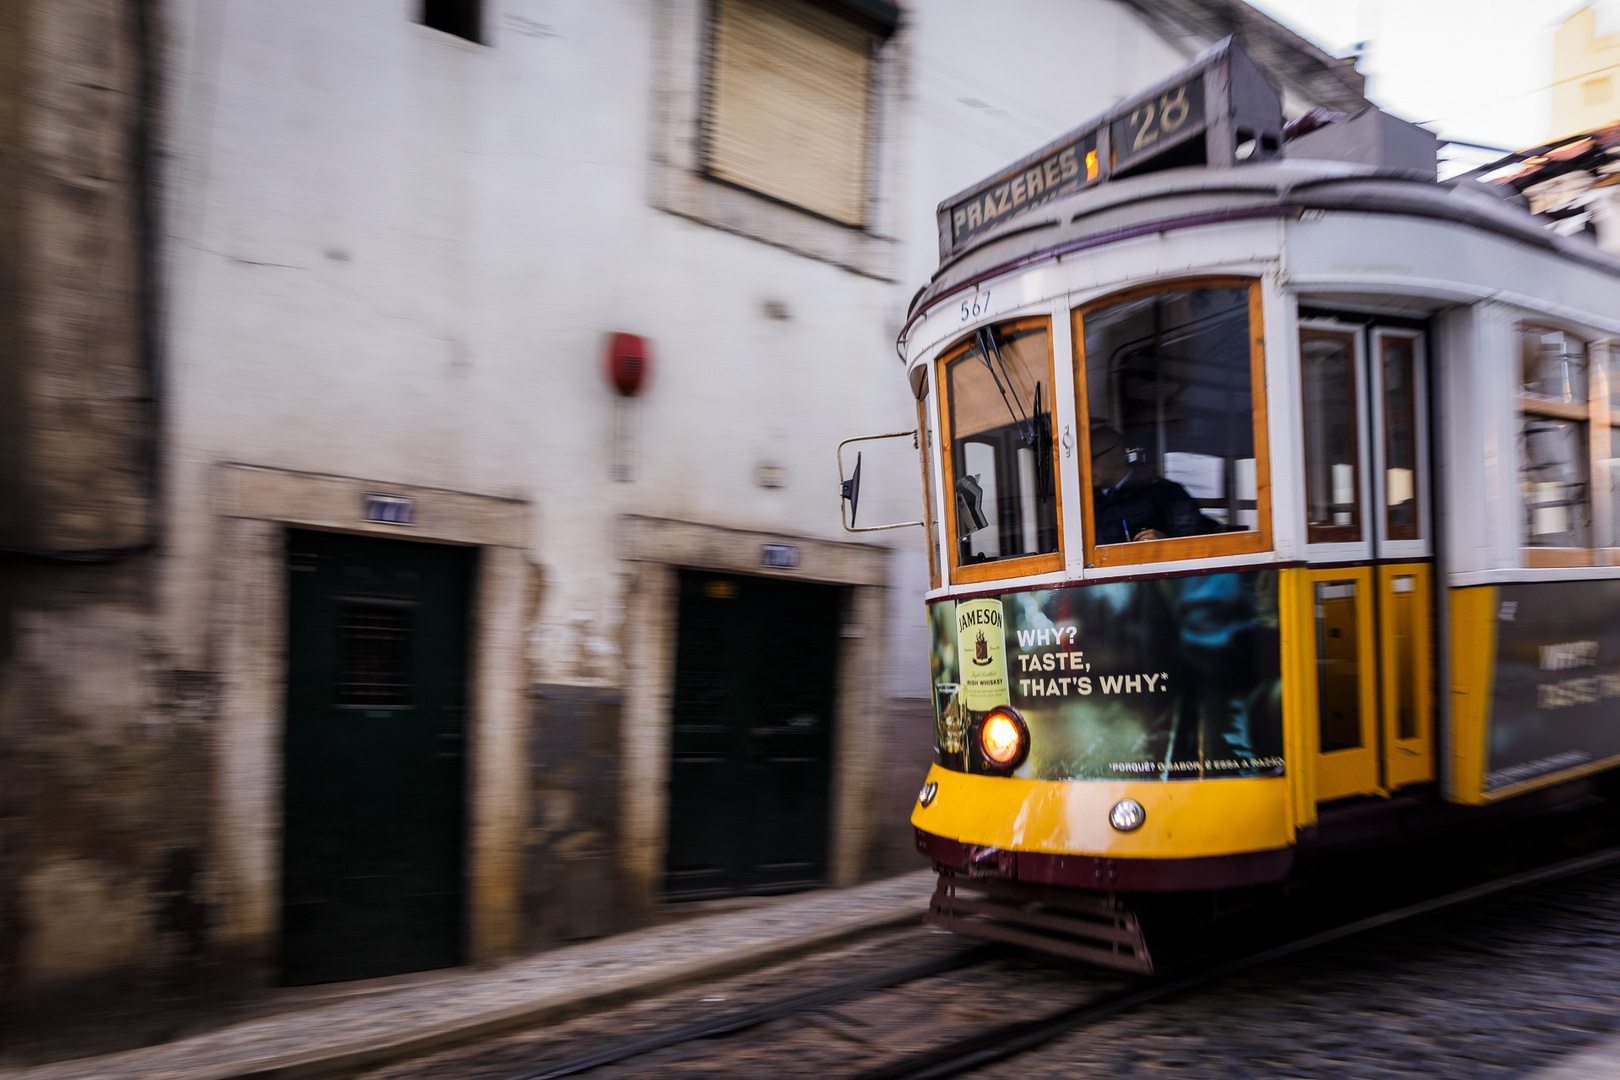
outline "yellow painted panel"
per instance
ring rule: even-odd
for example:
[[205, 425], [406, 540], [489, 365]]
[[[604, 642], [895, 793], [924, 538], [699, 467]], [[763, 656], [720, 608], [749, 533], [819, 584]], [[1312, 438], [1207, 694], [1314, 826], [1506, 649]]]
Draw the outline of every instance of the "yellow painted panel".
[[[1128, 858], [1192, 858], [1279, 849], [1292, 843], [1287, 777], [1164, 782], [1046, 781], [967, 775], [935, 766], [926, 778], [939, 786], [930, 806], [915, 805], [911, 822], [924, 831], [963, 843], [992, 846], [1008, 850]], [[1146, 812], [1144, 826], [1131, 833], [1116, 832], [1108, 822], [1108, 812], [1118, 800], [1129, 797], [1141, 804]]]
[[1312, 586], [1309, 571], [1301, 568], [1287, 568], [1279, 572], [1279, 612], [1282, 647], [1281, 665], [1284, 725], [1284, 753], [1291, 792], [1292, 819], [1296, 828], [1314, 822], [1316, 818], [1316, 771], [1314, 765], [1318, 746], [1315, 677], [1314, 622], [1312, 606]]
[[1433, 727], [1433, 693], [1431, 569], [1426, 563], [1380, 566], [1379, 573], [1384, 719], [1385, 771], [1386, 785], [1392, 790], [1411, 784], [1435, 779]]
[[1482, 793], [1494, 677], [1498, 603], [1497, 588], [1490, 586], [1450, 589], [1450, 644], [1451, 702], [1449, 731], [1451, 800], [1467, 804], [1480, 804], [1485, 801]]

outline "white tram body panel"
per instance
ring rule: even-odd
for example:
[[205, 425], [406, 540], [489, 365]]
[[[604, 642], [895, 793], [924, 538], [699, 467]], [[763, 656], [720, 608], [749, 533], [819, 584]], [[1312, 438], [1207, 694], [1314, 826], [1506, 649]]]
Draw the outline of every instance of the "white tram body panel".
[[[1293, 184], [1331, 178], [1342, 188], [1368, 188], [1368, 210], [1305, 208], [1267, 218], [1209, 224], [1176, 224], [1199, 213], [1164, 214], [1165, 230], [1116, 240], [986, 279], [940, 298], [910, 324], [904, 340], [908, 368], [927, 367], [945, 349], [980, 327], [1031, 314], [1052, 317], [1055, 355], [1071, 349], [1067, 313], [1092, 301], [1142, 285], [1214, 275], [1257, 277], [1262, 280], [1266, 317], [1268, 399], [1293, 400], [1298, 396], [1296, 314], [1301, 303], [1434, 320], [1436, 363], [1461, 355], [1463, 365], [1447, 368], [1445, 468], [1457, 497], [1443, 509], [1454, 523], [1446, 555], [1453, 585], [1516, 580], [1561, 580], [1558, 574], [1519, 565], [1522, 538], [1511, 514], [1491, 514], [1476, 492], [1504, 507], [1518, 502], [1512, 469], [1485, 470], [1487, 442], [1510, 440], [1516, 418], [1511, 393], [1476, 402], [1469, 390], [1481, 379], [1504, 386], [1512, 379], [1514, 325], [1526, 319], [1553, 322], [1595, 342], [1620, 335], [1620, 263], [1584, 242], [1555, 237], [1492, 194], [1470, 191], [1452, 199], [1500, 232], [1464, 222], [1415, 216], [1422, 203], [1401, 214], [1374, 201], [1381, 189], [1414, 185], [1336, 163], [1301, 161], [1244, 169], [1243, 185], [1285, 207]], [[1295, 416], [1279, 410], [1271, 419], [1273, 486], [1303, 502], [1303, 477], [1288, 470], [1304, 456]], [[1203, 196], [1201, 176], [1159, 174], [1116, 184], [1109, 203], [1159, 202], [1178, 189]], [[1222, 565], [1268, 564], [1306, 558], [1302, 518], [1276, 514], [1273, 551], [1223, 560]], [[1030, 577], [1029, 584], [1116, 577], [1132, 572], [1124, 568], [1086, 567], [1079, 554], [1071, 554], [1062, 573]], [[1065, 502], [1066, 552], [1081, 552], [1078, 508]], [[1055, 400], [1072, 402], [1072, 370], [1054, 369]], [[927, 593], [929, 600], [973, 590], [944, 581]], [[1083, 195], [1060, 208], [1074, 216], [1094, 214]], [[936, 459], [934, 522], [945, 520]], [[1620, 566], [1584, 568], [1594, 577], [1620, 576]], [[981, 314], [964, 318], [962, 306], [987, 297]], [[1198, 568], [1194, 561], [1156, 564], [1164, 572]], [[1218, 212], [1222, 201], [1196, 197], [1203, 213]], [[1451, 193], [1441, 185], [1427, 184], [1437, 204]], [[1294, 453], [1278, 456], [1277, 448], [1293, 445]]]

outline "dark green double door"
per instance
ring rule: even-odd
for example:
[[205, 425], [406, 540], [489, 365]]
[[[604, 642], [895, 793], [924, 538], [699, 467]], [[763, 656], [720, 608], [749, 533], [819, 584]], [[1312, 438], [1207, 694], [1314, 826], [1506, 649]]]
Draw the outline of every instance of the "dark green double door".
[[283, 870], [282, 978], [289, 985], [366, 978], [458, 964], [462, 959], [467, 621], [473, 553], [467, 549], [294, 530], [288, 533], [289, 602]]
[[837, 587], [736, 575], [681, 571], [674, 705], [666, 898], [684, 900], [789, 891], [822, 883], [826, 877], [829, 795], [840, 597]]

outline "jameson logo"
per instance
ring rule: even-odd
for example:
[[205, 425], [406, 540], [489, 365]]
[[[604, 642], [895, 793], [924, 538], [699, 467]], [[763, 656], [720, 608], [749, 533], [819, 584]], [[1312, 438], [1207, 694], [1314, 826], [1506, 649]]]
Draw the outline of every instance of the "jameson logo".
[[970, 711], [982, 712], [1009, 703], [1009, 689], [1006, 663], [1002, 605], [999, 599], [989, 598], [961, 602], [956, 605], [958, 654], [968, 660], [961, 674], [964, 704]]

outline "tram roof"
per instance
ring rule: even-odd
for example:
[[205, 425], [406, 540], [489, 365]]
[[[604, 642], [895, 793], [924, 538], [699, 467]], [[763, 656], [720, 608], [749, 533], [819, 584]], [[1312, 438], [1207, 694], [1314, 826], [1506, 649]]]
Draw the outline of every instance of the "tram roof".
[[1122, 179], [1053, 201], [988, 231], [945, 259], [931, 280], [911, 300], [912, 315], [958, 289], [1057, 257], [1149, 233], [1235, 221], [1296, 216], [1310, 210], [1394, 214], [1442, 221], [1501, 235], [1619, 277], [1620, 260], [1597, 249], [1588, 238], [1559, 236], [1547, 230], [1512, 194], [1468, 177], [1438, 183], [1430, 175], [1337, 161], [1285, 158], [1234, 168], [1183, 167]]
[[1366, 106], [1364, 78], [1356, 69], [1356, 59], [1335, 56], [1243, 0], [1123, 0], [1167, 41], [1191, 58], [1207, 45], [1229, 36], [1239, 43], [1283, 90], [1302, 104], [1321, 106], [1351, 114]]

